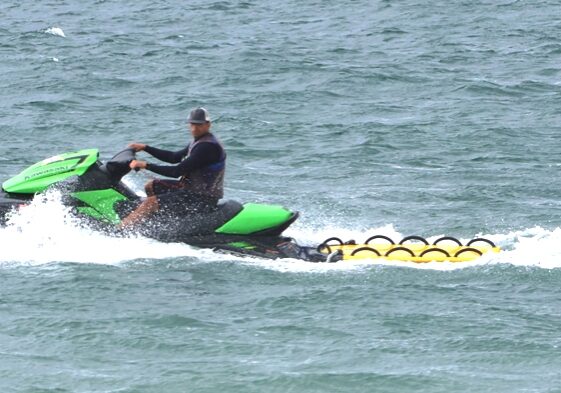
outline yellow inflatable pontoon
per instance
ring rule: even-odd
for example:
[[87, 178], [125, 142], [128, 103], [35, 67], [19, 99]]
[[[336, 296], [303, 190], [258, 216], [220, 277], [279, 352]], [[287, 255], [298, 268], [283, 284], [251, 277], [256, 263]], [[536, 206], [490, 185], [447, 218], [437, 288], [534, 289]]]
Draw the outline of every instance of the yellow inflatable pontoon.
[[489, 252], [499, 253], [500, 249], [491, 241], [484, 238], [476, 238], [471, 240], [464, 245], [456, 238], [448, 236], [442, 237], [436, 240], [431, 244], [421, 236], [407, 236], [397, 243], [387, 236], [381, 235], [370, 236], [363, 244], [358, 244], [352, 240], [345, 242], [338, 238], [334, 237], [325, 240], [317, 249], [321, 253], [340, 257], [344, 260], [381, 259], [393, 261], [405, 261], [418, 263], [437, 262], [465, 262], [474, 260]]

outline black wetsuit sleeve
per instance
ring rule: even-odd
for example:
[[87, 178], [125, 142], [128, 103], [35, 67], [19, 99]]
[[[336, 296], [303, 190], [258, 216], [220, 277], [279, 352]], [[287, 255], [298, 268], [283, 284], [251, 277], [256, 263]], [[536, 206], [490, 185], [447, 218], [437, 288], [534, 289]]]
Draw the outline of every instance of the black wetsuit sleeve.
[[221, 148], [215, 143], [202, 142], [194, 147], [189, 156], [177, 165], [170, 166], [148, 163], [146, 169], [163, 176], [175, 178], [183, 176], [187, 176], [194, 170], [219, 162], [221, 157]]
[[175, 152], [156, 148], [151, 146], [146, 145], [144, 151], [156, 158], [160, 160], [165, 162], [174, 164], [179, 163], [186, 154], [187, 154], [189, 146], [181, 150]]

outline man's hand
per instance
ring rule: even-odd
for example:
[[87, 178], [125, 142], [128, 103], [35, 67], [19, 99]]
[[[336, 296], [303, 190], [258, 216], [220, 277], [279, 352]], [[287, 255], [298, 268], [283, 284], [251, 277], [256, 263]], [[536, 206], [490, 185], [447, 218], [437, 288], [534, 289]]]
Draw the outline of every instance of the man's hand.
[[141, 151], [145, 149], [146, 148], [146, 144], [138, 143], [132, 143], [128, 145], [129, 148], [133, 148], [135, 152]]
[[132, 160], [129, 165], [130, 168], [133, 169], [137, 170], [140, 169], [146, 169], [147, 164], [145, 161], [133, 160]]

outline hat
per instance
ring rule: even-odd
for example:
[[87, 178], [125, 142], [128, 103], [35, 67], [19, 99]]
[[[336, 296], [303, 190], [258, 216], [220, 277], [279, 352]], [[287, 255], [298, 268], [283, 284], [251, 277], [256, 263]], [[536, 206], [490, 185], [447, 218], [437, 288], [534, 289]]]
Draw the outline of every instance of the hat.
[[205, 108], [201, 107], [200, 107], [193, 109], [190, 113], [188, 120], [189, 123], [194, 124], [203, 124], [209, 122], [210, 122], [210, 117], [208, 112]]

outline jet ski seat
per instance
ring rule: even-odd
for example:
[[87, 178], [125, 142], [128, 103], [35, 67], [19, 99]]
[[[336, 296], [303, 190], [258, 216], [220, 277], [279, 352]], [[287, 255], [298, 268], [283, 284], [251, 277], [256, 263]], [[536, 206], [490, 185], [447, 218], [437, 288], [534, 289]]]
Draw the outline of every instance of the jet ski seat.
[[165, 214], [160, 214], [156, 213], [155, 218], [158, 225], [148, 225], [141, 231], [152, 237], [169, 241], [185, 241], [185, 239], [194, 236], [213, 234], [215, 230], [234, 217], [243, 210], [243, 205], [237, 201], [229, 200], [223, 200], [218, 203], [218, 205], [210, 210], [201, 211], [181, 217], [171, 217]]
[[231, 219], [235, 216], [243, 209], [243, 205], [239, 202], [232, 200], [220, 200], [217, 206], [217, 210], [220, 211], [222, 216], [225, 221], [227, 221]]

